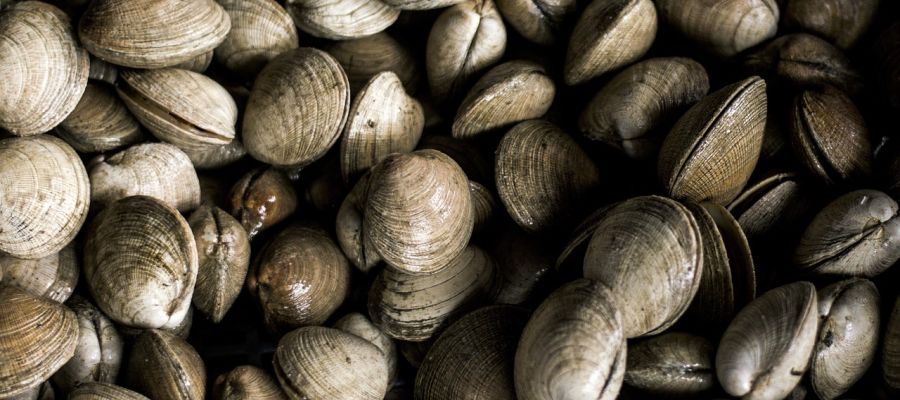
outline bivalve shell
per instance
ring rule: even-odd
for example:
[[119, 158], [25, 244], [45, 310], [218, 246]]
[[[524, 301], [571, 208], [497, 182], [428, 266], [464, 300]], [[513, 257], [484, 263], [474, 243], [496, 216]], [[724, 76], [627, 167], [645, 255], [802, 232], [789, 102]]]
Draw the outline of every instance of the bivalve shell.
[[140, 142], [146, 140], [146, 135], [142, 132], [140, 124], [128, 110], [111, 86], [104, 83], [90, 81], [78, 104], [65, 120], [60, 123], [55, 130], [57, 134], [79, 152], [87, 153], [108, 151]]
[[244, 175], [232, 188], [230, 194], [230, 205], [232, 215], [239, 220], [251, 239], [261, 232], [284, 220], [294, 213], [297, 207], [297, 195], [291, 183], [282, 171], [271, 168], [257, 168]]
[[307, 33], [317, 37], [335, 40], [342, 40], [353, 39], [371, 35], [383, 31], [394, 23], [399, 16], [400, 10], [393, 7], [380, 0], [287, 0], [286, 7], [298, 28]]
[[122, 387], [111, 384], [103, 383], [97, 383], [93, 382], [84, 384], [80, 386], [69, 394], [68, 400], [149, 400], [148, 398], [138, 393]]
[[235, 368], [228, 372], [218, 376], [214, 384], [213, 389], [212, 398], [218, 400], [287, 400], [286, 396], [277, 383], [267, 372], [257, 367], [248, 365], [244, 365]]
[[202, 359], [193, 347], [182, 339], [170, 333], [154, 329], [148, 329], [138, 336], [132, 347], [126, 370], [129, 385], [149, 397], [155, 399], [190, 400], [199, 400], [204, 398], [206, 386], [206, 370]]
[[380, 328], [372, 323], [371, 320], [361, 313], [354, 312], [344, 316], [334, 323], [334, 327], [341, 330], [355, 335], [365, 339], [377, 346], [384, 356], [388, 367], [388, 386], [390, 387], [397, 376], [399, 353], [396, 344], [392, 338], [380, 330]]
[[347, 75], [351, 91], [355, 93], [367, 83], [379, 72], [390, 71], [395, 73], [403, 84], [404, 88], [410, 93], [416, 93], [420, 84], [421, 77], [417, 61], [411, 52], [387, 33], [381, 32], [373, 35], [351, 40], [338, 41], [326, 47], [326, 51], [340, 64]]
[[79, 296], [74, 296], [65, 304], [76, 313], [79, 328], [77, 345], [74, 356], [53, 376], [52, 381], [65, 393], [72, 392], [75, 388], [86, 383], [94, 382], [105, 383], [114, 383], [118, 375], [123, 355], [123, 340], [111, 321], [98, 309], [87, 300]]
[[0, 257], [0, 275], [4, 284], [19, 287], [35, 295], [61, 303], [65, 302], [72, 294], [78, 282], [80, 267], [73, 245], [68, 245], [58, 253], [37, 259], [21, 259], [6, 255]]
[[575, 0], [497, 0], [497, 5], [506, 21], [522, 36], [531, 41], [542, 45], [549, 46], [555, 43], [559, 38], [560, 30], [564, 21], [576, 11], [577, 5]]
[[224, 40], [215, 50], [215, 59], [227, 68], [247, 78], [253, 78], [272, 59], [281, 53], [298, 47], [298, 36], [292, 19], [285, 9], [274, 0], [217, 0], [230, 17], [232, 28]]
[[784, 7], [784, 18], [786, 26], [799, 28], [814, 33], [835, 43], [838, 47], [846, 49], [851, 47], [866, 32], [878, 11], [880, 0], [789, 0]]
[[685, 333], [672, 332], [629, 345], [626, 370], [624, 380], [626, 384], [661, 397], [672, 398], [689, 398], [700, 395], [715, 387], [716, 383], [714, 365], [715, 347], [706, 338]]
[[758, 44], [774, 36], [777, 30], [780, 13], [775, 0], [657, 0], [656, 3], [661, 19], [705, 51], [722, 58], [729, 57]]

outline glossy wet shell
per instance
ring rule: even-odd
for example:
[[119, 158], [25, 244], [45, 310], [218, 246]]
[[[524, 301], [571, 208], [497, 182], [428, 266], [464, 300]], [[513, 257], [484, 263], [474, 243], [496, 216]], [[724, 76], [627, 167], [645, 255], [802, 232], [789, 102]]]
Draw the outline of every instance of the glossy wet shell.
[[714, 365], [715, 347], [706, 338], [685, 333], [672, 332], [629, 345], [626, 370], [624, 380], [628, 385], [659, 396], [670, 397], [685, 397], [696, 396], [715, 387], [716, 383]]
[[43, 297], [60, 303], [65, 302], [72, 294], [78, 282], [80, 266], [73, 246], [67, 246], [57, 253], [38, 259], [21, 259], [6, 255], [0, 257], [0, 267], [3, 284], [17, 286], [37, 296]]
[[257, 168], [244, 175], [232, 188], [230, 194], [230, 207], [232, 215], [239, 220], [251, 239], [264, 230], [284, 220], [294, 213], [297, 207], [297, 195], [291, 183], [282, 171], [271, 168]]
[[377, 346], [384, 356], [388, 367], [388, 386], [392, 385], [393, 381], [397, 378], [399, 353], [396, 344], [392, 338], [380, 330], [380, 328], [371, 322], [369, 318], [362, 314], [357, 312], [353, 312], [344, 316], [334, 323], [334, 327], [341, 330], [355, 335], [367, 340]]
[[71, 400], [149, 400], [148, 398], [138, 393], [116, 385], [101, 383], [86, 383], [70, 393], [68, 399]]
[[392, 7], [379, 0], [287, 0], [285, 6], [299, 29], [314, 36], [334, 40], [345, 40], [368, 36], [383, 31], [394, 23], [400, 14], [400, 10]]
[[722, 58], [729, 57], [758, 44], [774, 36], [776, 32], [779, 18], [779, 8], [775, 0], [657, 0], [656, 5], [659, 12], [660, 19], [682, 34], [702, 50]]
[[182, 339], [172, 334], [151, 328], [143, 332], [133, 343], [126, 371], [129, 386], [153, 399], [171, 399], [175, 400], [200, 399], [204, 398], [206, 382], [206, 370], [202, 359], [193, 347]]
[[112, 322], [98, 309], [87, 300], [79, 296], [74, 296], [65, 304], [76, 313], [78, 324], [78, 341], [74, 356], [54, 375], [52, 380], [64, 393], [70, 392], [80, 385], [91, 382], [112, 383], [116, 381], [122, 361], [124, 342]]
[[506, 21], [522, 36], [531, 41], [546, 46], [554, 44], [559, 38], [561, 24], [576, 11], [576, 2], [572, 0], [497, 0], [497, 5]]
[[215, 50], [215, 59], [227, 68], [245, 77], [252, 78], [273, 58], [285, 51], [298, 47], [298, 36], [292, 19], [285, 9], [274, 0], [217, 0], [229, 15], [232, 27], [225, 39]]
[[273, 377], [272, 377], [264, 370], [254, 366], [244, 365], [235, 368], [228, 372], [223, 374], [216, 378], [213, 388], [212, 398], [219, 400], [251, 400], [255, 399], [264, 400], [283, 400], [287, 398]]
[[79, 152], [87, 153], [109, 151], [145, 140], [146, 136], [141, 130], [141, 126], [119, 98], [112, 87], [104, 83], [89, 81], [84, 93], [75, 109], [68, 116], [55, 130], [57, 134]]
[[357, 39], [338, 41], [324, 48], [342, 67], [347, 74], [351, 91], [355, 93], [379, 72], [390, 71], [395, 73], [409, 93], [416, 93], [421, 79], [419, 67], [413, 54], [387, 33], [381, 32], [376, 34]]

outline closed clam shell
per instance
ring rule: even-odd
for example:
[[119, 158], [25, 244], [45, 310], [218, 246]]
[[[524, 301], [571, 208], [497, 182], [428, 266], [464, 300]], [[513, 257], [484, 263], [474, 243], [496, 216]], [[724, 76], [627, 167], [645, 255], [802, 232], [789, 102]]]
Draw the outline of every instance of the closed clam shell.
[[478, 73], [498, 62], [505, 50], [507, 37], [501, 16], [492, 0], [468, 0], [449, 8], [440, 15], [434, 24], [429, 35], [425, 56], [427, 75], [432, 96], [438, 103], [445, 103], [455, 98], [465, 90]]
[[138, 393], [114, 384], [90, 382], [80, 386], [69, 394], [68, 400], [149, 400], [148, 398]]
[[362, 272], [367, 273], [375, 268], [382, 260], [364, 229], [364, 212], [369, 185], [370, 175], [365, 173], [358, 181], [344, 199], [337, 213], [335, 225], [335, 231], [338, 244], [352, 265]]
[[469, 187], [473, 209], [474, 220], [473, 233], [483, 232], [488, 227], [495, 214], [498, 207], [497, 201], [493, 193], [486, 187], [474, 181], [469, 180]]
[[349, 117], [343, 131], [340, 148], [341, 170], [345, 182], [355, 181], [360, 175], [391, 153], [411, 152], [415, 149], [424, 128], [424, 115], [420, 103], [406, 93], [400, 80], [395, 73], [387, 71], [376, 74], [357, 94], [350, 108]]
[[497, 5], [506, 21], [522, 36], [531, 41], [546, 46], [552, 45], [559, 39], [560, 29], [565, 21], [576, 9], [576, 1], [570, 0], [497, 0]]
[[705, 97], [689, 109], [677, 122], [666, 137], [660, 150], [657, 172], [666, 191], [671, 197], [698, 202], [709, 201], [725, 205], [737, 196], [750, 178], [758, 160], [762, 144], [767, 112], [766, 84], [760, 77], [751, 77], [723, 88]]
[[132, 146], [115, 154], [97, 156], [90, 164], [91, 199], [97, 208], [106, 207], [118, 200], [129, 196], [140, 195], [150, 196], [160, 200], [181, 211], [189, 211], [194, 209], [200, 204], [200, 186], [196, 172], [186, 154], [173, 145], [162, 143], [145, 143]]
[[196, 243], [198, 255], [198, 274], [192, 300], [196, 308], [205, 314], [214, 322], [220, 322], [240, 293], [246, 278], [250, 260], [250, 242], [246, 231], [239, 221], [223, 210], [213, 205], [206, 204], [195, 210], [188, 220]]
[[703, 264], [703, 251], [702, 238], [696, 220], [684, 205], [670, 199], [656, 196], [644, 196], [627, 200], [609, 210], [599, 223], [588, 245], [584, 258], [583, 271], [585, 277], [605, 283], [613, 294], [620, 312], [625, 336], [631, 338], [660, 333], [675, 323], [688, 308], [700, 286]]
[[666, 397], [691, 397], [708, 391], [716, 386], [714, 365], [715, 347], [706, 338], [686, 333], [671, 332], [629, 345], [626, 370], [624, 379], [625, 383], [643, 391]]
[[468, 187], [468, 180], [459, 166], [449, 156], [434, 150], [419, 150], [411, 153], [390, 155], [372, 169], [363, 217], [364, 233], [369, 239], [376, 252], [392, 267], [398, 271], [410, 274], [430, 274], [445, 267], [464, 250], [471, 236], [474, 224], [474, 213]]
[[215, 59], [230, 70], [251, 79], [273, 58], [285, 51], [298, 47], [298, 36], [292, 19], [285, 9], [274, 0], [217, 0], [230, 17], [232, 27], [225, 39], [215, 50]]
[[381, 32], [373, 35], [355, 39], [334, 42], [324, 49], [340, 64], [347, 75], [351, 91], [355, 93], [367, 83], [374, 76], [380, 72], [390, 71], [395, 73], [409, 93], [415, 93], [419, 86], [421, 78], [416, 59], [410, 51], [387, 33]]
[[86, 170], [76, 152], [62, 140], [46, 135], [28, 137], [0, 139], [0, 186], [3, 190], [0, 200], [0, 251], [19, 258], [41, 258], [58, 252], [74, 238], [86, 218], [90, 200], [90, 187]]
[[243, 140], [249, 154], [258, 160], [276, 166], [304, 166], [323, 156], [337, 140], [347, 119], [350, 102], [350, 90], [346, 75], [335, 59], [322, 51], [310, 48], [300, 48], [283, 53], [271, 61], [258, 75], [248, 100], [243, 121]]
[[797, 230], [797, 225], [806, 218], [812, 202], [812, 194], [808, 183], [799, 177], [795, 172], [776, 172], [762, 176], [758, 181], [748, 185], [742, 194], [729, 204], [727, 208], [739, 223], [742, 230], [750, 242], [778, 236], [785, 231]]
[[744, 66], [752, 73], [778, 78], [782, 81], [800, 87], [826, 84], [835, 86], [849, 93], [857, 93], [862, 87], [862, 78], [843, 52], [826, 41], [813, 35], [804, 33], [782, 35], [761, 48], [747, 55], [744, 60]]
[[775, 0], [657, 0], [656, 4], [661, 20], [669, 25], [703, 50], [719, 57], [729, 57], [758, 44], [774, 36], [776, 32], [780, 13]]
[[579, 120], [579, 129], [590, 139], [605, 142], [623, 150], [626, 154], [634, 158], [645, 159], [655, 156], [655, 150], [663, 138], [654, 135], [664, 126], [672, 121], [689, 107], [705, 96], [709, 88], [709, 81], [704, 67], [693, 59], [679, 57], [650, 58], [637, 63], [619, 73], [597, 93], [582, 113]]
[[72, 294], [78, 281], [80, 268], [73, 245], [68, 245], [57, 253], [37, 259], [21, 259], [6, 255], [0, 256], [0, 269], [2, 269], [2, 280], [4, 284], [16, 286], [25, 290], [37, 296], [43, 297], [61, 303], [66, 301]]
[[287, 398], [273, 377], [258, 367], [247, 365], [237, 367], [226, 373], [219, 375], [216, 379], [212, 391], [212, 398], [218, 400], [282, 400]]
[[89, 81], [84, 93], [75, 109], [60, 124], [55, 130], [58, 135], [79, 152], [85, 153], [110, 151], [115, 149], [142, 141], [146, 138], [138, 122], [125, 106], [110, 86], [104, 83]]
[[515, 60], [498, 65], [486, 73], [472, 88], [460, 106], [452, 126], [452, 133], [454, 138], [471, 138], [518, 122], [541, 117], [548, 111], [555, 97], [555, 86], [542, 67], [529, 61]]
[[348, 400], [381, 400], [387, 392], [387, 364], [381, 352], [375, 345], [360, 337], [337, 329], [321, 327], [303, 327], [295, 330], [282, 337], [278, 344], [273, 360], [276, 377], [290, 399], [337, 398]]
[[187, 148], [183, 150], [190, 160], [196, 169], [218, 169], [235, 163], [245, 157], [247, 153], [242, 142], [237, 137], [229, 143], [224, 145], [205, 146], [198, 149], [193, 149]]
[[260, 232], [284, 220], [295, 212], [297, 205], [297, 195], [291, 183], [282, 171], [271, 168], [257, 168], [244, 175], [232, 188], [230, 194], [230, 207], [232, 215], [239, 220], [251, 239]]
[[784, 18], [786, 26], [797, 28], [814, 33], [835, 43], [838, 47], [846, 49], [852, 46], [867, 30], [874, 19], [881, 0], [789, 0], [784, 7]]
[[888, 323], [885, 330], [882, 348], [881, 364], [884, 383], [892, 390], [900, 390], [900, 296], [894, 304]]
[[229, 144], [234, 138], [238, 111], [235, 103], [228, 91], [213, 80], [201, 74], [189, 70], [174, 68], [152, 70], [128, 70], [121, 72], [117, 87], [118, 92], [128, 108], [142, 124], [158, 138], [182, 148], [200, 149], [205, 147]]
[[0, 59], [4, 60], [4, 66], [0, 73], [0, 127], [20, 136], [39, 134], [48, 131], [63, 121], [76, 106], [84, 91], [87, 82], [90, 61], [87, 52], [77, 44], [69, 17], [56, 7], [39, 1], [15, 2], [0, 14]]
[[783, 398], [789, 395], [806, 371], [816, 339], [817, 327], [817, 302], [816, 289], [811, 283], [799, 281], [770, 290], [752, 302], [738, 313], [721, 338], [716, 356], [717, 379], [728, 394], [746, 399], [768, 399]]
[[148, 329], [138, 336], [131, 348], [126, 371], [129, 386], [153, 399], [203, 399], [205, 394], [206, 378], [206, 370], [202, 359], [193, 347], [182, 339], [170, 333], [154, 329]]
[[115, 0], [98, 0], [91, 2], [80, 19], [78, 30], [81, 42], [91, 54], [111, 63], [134, 68], [160, 68], [173, 66], [211, 51], [223, 41], [231, 28], [230, 18], [223, 8], [213, 0], [200, 0], [188, 2], [177, 0], [137, 0], [124, 2]]
[[78, 326], [75, 313], [58, 303], [35, 296], [14, 286], [2, 285], [0, 289], [0, 324], [0, 397], [10, 397], [25, 392], [46, 380], [72, 357], [76, 348], [78, 337]]
[[396, 343], [390, 336], [381, 331], [379, 327], [373, 324], [369, 318], [362, 314], [357, 312], [353, 312], [344, 316], [334, 323], [334, 328], [350, 333], [365, 339], [377, 346], [384, 356], [388, 367], [388, 385], [389, 387], [397, 376], [399, 355]]
[[402, 10], [427, 10], [447, 7], [464, 1], [466, 0], [382, 0], [384, 3]]
[[516, 346], [529, 317], [529, 310], [520, 307], [501, 305], [495, 305], [482, 308], [465, 315], [447, 329], [432, 346], [418, 370], [414, 387], [416, 399], [448, 400], [453, 399], [479, 399], [512, 400], [516, 398], [513, 374]]
[[352, 39], [367, 36], [383, 31], [394, 23], [400, 14], [400, 10], [393, 7], [380, 0], [287, 0], [285, 6], [299, 29], [311, 35], [322, 38], [336, 40]]
[[496, 185], [499, 196], [508, 213], [521, 228], [532, 233], [546, 233], [560, 229], [564, 230], [576, 222], [588, 200], [600, 186], [600, 173], [592, 161], [573, 139], [552, 123], [539, 120], [520, 122], [505, 134], [496, 151], [495, 164]]
[[174, 208], [154, 198], [145, 196], [131, 196], [114, 202], [94, 218], [87, 233], [84, 252], [84, 271], [85, 279], [98, 307], [112, 320], [128, 326], [143, 328], [172, 328], [178, 326], [184, 319], [190, 305], [198, 270], [197, 250], [193, 235], [187, 222]]
[[487, 302], [495, 283], [496, 265], [491, 256], [479, 248], [470, 246], [443, 268], [428, 275], [412, 275], [389, 268], [385, 268], [373, 284], [369, 292], [368, 310], [373, 322], [387, 335], [398, 340], [421, 342], [427, 340], [446, 327], [453, 318], [473, 307]]
[[514, 376], [517, 397], [521, 400], [541, 399], [546, 400], [568, 399], [573, 400], [606, 400], [616, 398], [621, 387], [625, 369], [626, 347], [621, 316], [615, 304], [615, 295], [600, 282], [587, 279], [579, 279], [562, 286], [549, 295], [534, 312], [526, 325], [516, 350]]
[[872, 277], [884, 271], [900, 259], [900, 221], [897, 202], [883, 192], [872, 190], [858, 190], [843, 195], [830, 203], [816, 215], [801, 237], [794, 254], [793, 261], [802, 271], [818, 274]]
[[564, 67], [564, 80], [567, 85], [576, 85], [584, 83], [607, 72], [617, 69], [640, 59], [649, 49], [655, 39], [657, 28], [657, 12], [652, 0], [593, 0], [580, 16], [570, 39]]
[[65, 393], [70, 393], [77, 387], [89, 382], [112, 383], [116, 381], [122, 361], [123, 351], [123, 340], [111, 321], [98, 309], [87, 300], [79, 296], [74, 296], [65, 304], [76, 314], [78, 326], [78, 340], [74, 355], [52, 378], [53, 382]]
[[274, 331], [284, 332], [300, 326], [321, 325], [343, 302], [349, 290], [350, 266], [340, 249], [322, 228], [293, 224], [280, 232], [267, 245], [254, 261], [247, 278], [247, 288], [260, 302], [266, 323]]
[[876, 357], [880, 323], [880, 297], [876, 286], [869, 280], [853, 278], [829, 285], [818, 292], [819, 329], [815, 346], [810, 364], [810, 379], [812, 387], [820, 399], [835, 399], [849, 390], [867, 371]]
[[851, 99], [837, 89], [828, 86], [821, 88], [806, 89], [795, 98], [791, 113], [791, 139], [795, 152], [809, 171], [826, 184], [838, 184], [863, 178], [870, 174], [872, 161], [872, 147], [869, 141], [865, 121]]

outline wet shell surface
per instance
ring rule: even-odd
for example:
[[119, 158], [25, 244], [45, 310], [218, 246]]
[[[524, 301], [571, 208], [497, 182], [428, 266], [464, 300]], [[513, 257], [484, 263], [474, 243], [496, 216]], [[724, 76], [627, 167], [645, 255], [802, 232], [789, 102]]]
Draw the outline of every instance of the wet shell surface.
[[676, 30], [704, 51], [723, 58], [732, 56], [744, 50], [754, 46], [774, 36], [776, 32], [780, 13], [776, 0], [657, 0], [656, 5], [659, 12], [660, 19]]
[[84, 384], [80, 386], [69, 394], [68, 400], [149, 400], [148, 398], [138, 393], [122, 387], [111, 384], [93, 382]]
[[217, 0], [230, 17], [232, 27], [224, 40], [215, 50], [215, 59], [227, 68], [245, 77], [252, 78], [272, 59], [283, 52], [298, 47], [298, 36], [292, 19], [285, 9], [274, 0]]
[[421, 78], [416, 59], [411, 52], [389, 34], [381, 32], [373, 35], [351, 40], [338, 41], [326, 47], [326, 51], [340, 64], [347, 75], [351, 90], [354, 94], [365, 85], [374, 76], [380, 72], [389, 71], [394, 72], [402, 82], [405, 89], [410, 93], [415, 93], [419, 87]]
[[104, 83], [89, 81], [84, 93], [75, 109], [69, 115], [55, 130], [57, 134], [79, 152], [89, 153], [96, 152], [103, 152], [134, 144], [145, 140], [146, 136], [141, 130], [140, 124], [128, 110], [113, 88]]
[[390, 6], [381, 0], [287, 0], [286, 7], [298, 28], [307, 33], [317, 37], [334, 40], [342, 40], [353, 39], [371, 35], [383, 31], [394, 23], [400, 14], [400, 10]]
[[669, 397], [685, 397], [696, 396], [715, 387], [716, 383], [714, 366], [715, 346], [704, 337], [678, 332], [671, 332], [629, 345], [626, 370], [624, 379], [625, 383], [648, 393]]
[[53, 376], [52, 380], [64, 393], [71, 392], [80, 385], [91, 382], [112, 383], [116, 381], [122, 361], [124, 343], [122, 338], [111, 321], [98, 309], [87, 300], [79, 296], [74, 296], [65, 304], [76, 313], [79, 329], [77, 346], [73, 357]]
[[497, 0], [497, 5], [507, 23], [511, 25], [520, 35], [533, 42], [547, 46], [554, 44], [558, 40], [562, 23], [576, 11], [577, 5], [575, 0]]
[[250, 240], [259, 233], [284, 220], [294, 213], [297, 207], [297, 195], [291, 183], [282, 171], [271, 168], [258, 168], [249, 172], [234, 184], [229, 195], [231, 213], [241, 224], [248, 233]]
[[153, 399], [191, 400], [204, 398], [206, 386], [206, 370], [202, 359], [193, 347], [182, 339], [170, 333], [154, 329], [147, 329], [138, 336], [131, 348], [131, 352], [126, 369], [129, 386]]
[[243, 365], [235, 368], [228, 372], [223, 374], [216, 378], [213, 388], [212, 398], [219, 400], [287, 400], [286, 396], [277, 383], [266, 371], [257, 367], [248, 365]]
[[32, 294], [61, 303], [66, 301], [72, 294], [78, 282], [80, 268], [80, 264], [76, 256], [74, 247], [70, 245], [64, 248], [57, 253], [38, 259], [21, 259], [10, 256], [0, 256], [0, 267], [3, 284], [15, 286], [24, 289]]

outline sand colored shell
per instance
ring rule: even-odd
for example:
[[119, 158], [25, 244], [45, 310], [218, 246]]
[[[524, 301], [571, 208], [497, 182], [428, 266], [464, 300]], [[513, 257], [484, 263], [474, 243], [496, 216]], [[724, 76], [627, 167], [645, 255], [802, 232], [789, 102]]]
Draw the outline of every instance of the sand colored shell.
[[69, 115], [55, 130], [57, 134], [79, 152], [87, 153], [108, 151], [140, 142], [148, 137], [141, 131], [141, 127], [137, 120], [128, 110], [113, 88], [105, 83], [90, 81], [87, 86], [84, 93], [75, 109]]
[[384, 30], [393, 24], [400, 14], [400, 10], [393, 7], [380, 0], [287, 0], [285, 6], [299, 29], [314, 36], [334, 40], [342, 40], [358, 38], [375, 34]]
[[80, 264], [72, 245], [68, 245], [57, 253], [37, 259], [21, 259], [6, 255], [0, 257], [0, 269], [3, 283], [21, 288], [35, 295], [61, 303], [65, 302], [72, 294], [77, 284], [80, 273]]
[[215, 50], [215, 59], [230, 70], [251, 79], [273, 58], [285, 51], [298, 47], [298, 36], [292, 19], [285, 9], [274, 0], [217, 0], [229, 15], [232, 26], [224, 40]]

